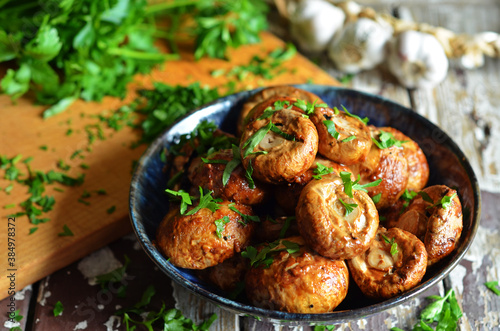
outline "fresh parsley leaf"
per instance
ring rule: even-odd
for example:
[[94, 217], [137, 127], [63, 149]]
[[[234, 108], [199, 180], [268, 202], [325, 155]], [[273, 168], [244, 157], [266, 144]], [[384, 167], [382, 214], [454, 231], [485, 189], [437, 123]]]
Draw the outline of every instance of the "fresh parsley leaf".
[[245, 178], [247, 179], [249, 186], [250, 189], [254, 189], [255, 187], [255, 183], [252, 177], [253, 171], [252, 160], [250, 159], [247, 167], [245, 170]]
[[284, 132], [278, 127], [275, 124], [271, 122], [270, 121], [271, 125], [270, 131], [271, 131], [283, 137], [284, 139], [292, 141], [295, 141], [295, 137], [292, 135], [288, 134]]
[[352, 203], [352, 204], [344, 202], [343, 200], [339, 198], [339, 200], [344, 207], [345, 209], [345, 217], [347, 217], [354, 209], [358, 207], [359, 206], [355, 203]]
[[492, 281], [488, 282], [485, 282], [484, 285], [490, 290], [498, 296], [500, 296], [500, 287], [498, 281]]
[[322, 179], [322, 176], [325, 175], [333, 173], [334, 171], [333, 167], [328, 167], [318, 162], [316, 163], [317, 167], [313, 170], [314, 175], [312, 177], [317, 180]]
[[349, 142], [357, 138], [355, 137], [357, 136], [354, 135], [350, 136], [340, 141], [343, 142]]
[[379, 185], [382, 181], [382, 179], [379, 179], [375, 181], [365, 184], [359, 184], [360, 178], [361, 180], [359, 173], [357, 180], [353, 182], [351, 179], [351, 173], [343, 171], [341, 173], [340, 171], [340, 176], [344, 184], [344, 190], [347, 195], [351, 198], [353, 198], [353, 194], [352, 191], [353, 189], [358, 190], [360, 190], [366, 193], [369, 192], [365, 189], [368, 187], [374, 187]]
[[372, 197], [372, 201], [376, 204], [380, 201], [381, 197], [381, 193], [378, 194]]
[[223, 218], [216, 220], [215, 221], [216, 229], [216, 233], [219, 238], [222, 238], [222, 233], [223, 233], [225, 229], [225, 225], [230, 222], [230, 220], [228, 216], [224, 216]]
[[358, 116], [349, 112], [347, 108], [342, 105], [341, 106], [346, 114], [349, 116], [357, 119], [364, 123], [365, 125], [367, 124], [369, 120], [368, 117], [366, 117], [362, 119]]
[[244, 220], [244, 224], [248, 224], [250, 221], [253, 222], [260, 222], [260, 220], [259, 216], [255, 215], [250, 215], [244, 214], [241, 212], [235, 207], [234, 208], [234, 203], [232, 203], [228, 205], [229, 209], [235, 212], [240, 215], [243, 219]]
[[329, 120], [324, 120], [323, 123], [326, 127], [329, 134], [334, 138], [338, 140], [340, 135], [338, 131], [336, 129], [335, 124], [333, 121]]
[[251, 136], [246, 140], [242, 146], [243, 150], [243, 158], [245, 158], [252, 154], [254, 150], [257, 146], [264, 138], [266, 134], [270, 131], [273, 124], [274, 123], [270, 122], [265, 126], [263, 127], [258, 130]]
[[174, 198], [179, 198], [181, 203], [180, 208], [180, 212], [183, 216], [184, 215], [186, 211], [188, 205], [192, 205], [192, 201], [191, 197], [188, 192], [186, 192], [183, 190], [176, 191], [168, 189], [166, 189], [165, 192]]
[[[250, 259], [250, 263], [252, 267], [257, 267], [262, 266], [267, 269], [272, 263], [275, 255], [282, 251], [287, 251], [290, 255], [300, 251], [300, 246], [296, 243], [284, 240], [279, 239], [275, 241], [264, 246], [259, 250], [252, 246], [247, 246], [247, 248], [241, 253], [242, 257]], [[279, 247], [281, 243], [283, 247]]]
[[314, 326], [314, 331], [331, 331], [335, 330], [335, 325], [318, 325]]
[[286, 217], [284, 224], [283, 222], [283, 226], [280, 231], [279, 238], [282, 239], [285, 237], [287, 231], [290, 227], [292, 220], [293, 220], [297, 219], [294, 217], [296, 216]]
[[192, 215], [198, 212], [200, 209], [205, 208], [209, 209], [210, 211], [214, 212], [220, 208], [219, 202], [222, 202], [222, 199], [214, 199], [211, 194], [214, 193], [211, 191], [204, 193], [203, 188], [199, 187], [200, 196], [198, 205], [186, 213], [187, 216]]
[[38, 229], [38, 227], [32, 227], [31, 229], [30, 227], [29, 234], [30, 235], [37, 231]]
[[[96, 283], [100, 285], [102, 289], [108, 289], [112, 283], [117, 283], [121, 282], [131, 261], [126, 254], [124, 257], [124, 264], [116, 269], [108, 273], [96, 276]], [[121, 284], [121, 285], [118, 291], [123, 296], [125, 293], [125, 285]]]
[[434, 204], [434, 202], [432, 198], [425, 192], [424, 191], [421, 191], [417, 193], [423, 198], [423, 200], [432, 204]]
[[59, 233], [58, 232], [58, 236], [74, 236], [73, 232], [72, 232], [66, 224], [64, 224], [63, 227], [63, 232]]
[[229, 180], [232, 173], [241, 163], [241, 155], [239, 147], [233, 144], [232, 149], [233, 158], [231, 161], [227, 162], [226, 166], [224, 169], [222, 179], [223, 186], [226, 186]]
[[445, 196], [441, 199], [439, 203], [443, 209], [446, 209], [451, 206], [452, 202], [454, 198], [457, 194], [456, 192], [449, 196]]
[[396, 256], [398, 253], [398, 247], [397, 243], [396, 243], [394, 238], [389, 239], [387, 236], [383, 235], [382, 236], [384, 241], [387, 243], [391, 245], [390, 252], [392, 256]]
[[393, 146], [400, 147], [402, 147], [402, 144], [408, 142], [407, 140], [404, 141], [398, 140], [394, 137], [392, 133], [383, 131], [384, 130], [380, 130], [380, 135], [379, 133], [378, 140], [372, 137], [372, 141], [378, 148], [382, 149], [389, 148]]
[[62, 301], [57, 301], [55, 305], [53, 310], [53, 314], [54, 316], [58, 316], [62, 315], [64, 308], [62, 303], [60, 302]]
[[110, 214], [114, 213], [116, 210], [116, 206], [112, 205], [114, 206], [112, 206], [105, 211], [109, 214]]

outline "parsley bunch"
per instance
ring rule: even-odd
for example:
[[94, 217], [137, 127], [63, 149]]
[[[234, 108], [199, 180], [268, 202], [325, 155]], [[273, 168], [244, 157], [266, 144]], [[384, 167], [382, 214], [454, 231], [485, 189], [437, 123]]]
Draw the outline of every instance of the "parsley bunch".
[[14, 60], [16, 64], [15, 68], [9, 68], [6, 75], [0, 82], [1, 90], [15, 100], [30, 90], [35, 91], [37, 103], [54, 105], [44, 112], [44, 117], [49, 117], [62, 111], [78, 98], [86, 100], [100, 100], [107, 95], [124, 98], [126, 91], [126, 84], [132, 80], [134, 73], [148, 73], [153, 66], [178, 55], [161, 54], [153, 45], [155, 26], [146, 16], [146, 0], [113, 0], [107, 1], [91, 0], [73, 1], [67, 0], [53, 1], [48, 5], [34, 0], [21, 2], [10, 0], [0, 2], [0, 62]]

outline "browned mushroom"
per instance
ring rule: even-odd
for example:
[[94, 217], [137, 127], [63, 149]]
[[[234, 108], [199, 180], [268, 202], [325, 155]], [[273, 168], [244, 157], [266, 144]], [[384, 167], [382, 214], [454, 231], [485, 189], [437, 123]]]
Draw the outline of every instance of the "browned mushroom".
[[428, 254], [428, 261], [429, 265], [433, 264], [440, 260], [451, 253], [455, 247], [460, 237], [463, 228], [462, 211], [461, 203], [456, 191], [444, 185], [436, 185], [425, 188], [412, 201], [406, 210], [399, 218], [395, 225], [397, 227], [413, 233], [423, 241]]
[[316, 253], [306, 246], [300, 237], [292, 237], [281, 240], [280, 244], [270, 251], [267, 255], [271, 255], [272, 261], [267, 268], [255, 263], [247, 274], [245, 282], [247, 296], [253, 305], [263, 308], [295, 313], [325, 313], [333, 311], [343, 300], [347, 294], [349, 279], [348, 268], [343, 260], [332, 260]]
[[[208, 208], [202, 208], [190, 216], [190, 207], [184, 216], [180, 214], [178, 208], [173, 208], [163, 220], [157, 230], [156, 239], [156, 246], [175, 266], [192, 269], [202, 269], [213, 266], [224, 261], [245, 248], [249, 242], [254, 229], [254, 223], [245, 221], [240, 213], [244, 215], [253, 215], [252, 208], [246, 205], [231, 203], [227, 201], [218, 204], [220, 208], [214, 211]], [[239, 213], [233, 210], [237, 209]]]
[[338, 175], [343, 171], [350, 172], [349, 168], [323, 157], [318, 154], [312, 166], [303, 174], [295, 179], [293, 183], [288, 183], [281, 185], [275, 187], [274, 194], [276, 200], [279, 205], [287, 214], [291, 215], [295, 214], [295, 209], [297, 205], [300, 194], [305, 185], [311, 181], [314, 177], [321, 178], [321, 174], [334, 173]]
[[348, 261], [349, 269], [354, 280], [363, 293], [370, 298], [379, 299], [387, 299], [393, 297], [411, 289], [419, 284], [426, 271], [427, 265], [427, 254], [423, 243], [414, 235], [406, 231], [396, 228], [387, 230], [381, 226], [376, 237], [366, 252]]
[[288, 217], [284, 216], [273, 218], [268, 217], [264, 220], [256, 225], [255, 238], [258, 242], [271, 242], [281, 238], [299, 235], [297, 224], [295, 217], [293, 216]]
[[309, 246], [320, 254], [333, 259], [349, 259], [362, 253], [368, 248], [377, 231], [378, 225], [378, 212], [371, 198], [364, 191], [352, 189], [352, 197], [345, 193], [342, 178], [335, 175], [326, 175], [322, 179], [309, 182], [302, 191], [296, 210], [296, 216], [300, 233]]
[[[360, 175], [361, 179], [359, 183], [363, 184], [381, 179], [383, 181], [377, 186], [368, 188], [368, 194], [372, 197], [380, 195], [376, 204], [377, 208], [382, 209], [390, 206], [394, 204], [404, 192], [407, 186], [409, 174], [408, 173], [408, 163], [403, 153], [403, 149], [397, 142], [394, 144], [386, 143], [380, 147], [374, 143], [371, 148], [365, 160], [349, 167], [355, 176]], [[373, 126], [369, 126], [371, 131], [372, 137], [376, 140], [380, 139], [381, 131]]]
[[[213, 196], [217, 198], [219, 197], [224, 200], [228, 200], [248, 205], [260, 204], [266, 197], [268, 189], [266, 185], [258, 181], [249, 180], [246, 172], [239, 160], [240, 155], [238, 150], [234, 151], [230, 150], [221, 150], [221, 151], [213, 153], [205, 158], [196, 158], [192, 163], [188, 171], [188, 177], [192, 184], [213, 191]], [[231, 171], [226, 171], [226, 167]], [[234, 155], [236, 153], [236, 161]]]
[[272, 103], [269, 109], [255, 114], [255, 119], [248, 123], [243, 134], [240, 145], [242, 160], [246, 170], [252, 169], [255, 178], [268, 183], [276, 184], [286, 182], [292, 182], [310, 168], [314, 161], [318, 146], [318, 135], [314, 125], [303, 113], [301, 109], [290, 103], [289, 99], [283, 97], [283, 107], [279, 107]]
[[243, 106], [238, 118], [237, 125], [237, 131], [238, 135], [241, 135], [245, 126], [249, 120], [245, 119], [252, 109], [260, 103], [274, 96], [285, 96], [303, 100], [310, 103], [316, 102], [317, 104], [324, 103], [318, 96], [310, 92], [290, 86], [286, 85], [277, 86], [265, 88], [252, 96], [247, 100]]
[[396, 140], [403, 141], [402, 145], [403, 149], [403, 154], [407, 161], [409, 176], [406, 189], [417, 192], [423, 189], [427, 183], [429, 175], [429, 166], [425, 155], [417, 143], [397, 129], [389, 127], [383, 127], [379, 129], [392, 134]]
[[355, 164], [365, 159], [371, 147], [372, 143], [370, 132], [366, 124], [359, 119], [351, 116], [344, 112], [325, 107], [316, 107], [311, 119], [316, 126], [318, 132], [319, 140], [318, 150], [324, 156], [336, 162], [347, 165]]
[[248, 260], [243, 258], [240, 254], [236, 254], [236, 255], [214, 266], [198, 271], [197, 274], [204, 280], [213, 284], [224, 291], [231, 292], [238, 288], [239, 284], [243, 284], [245, 275], [249, 268]]

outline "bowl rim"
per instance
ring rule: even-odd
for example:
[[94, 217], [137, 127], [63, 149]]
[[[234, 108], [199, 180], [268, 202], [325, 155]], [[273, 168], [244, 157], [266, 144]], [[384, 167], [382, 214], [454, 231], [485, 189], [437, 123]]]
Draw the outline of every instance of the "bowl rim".
[[260, 308], [233, 300], [200, 287], [183, 277], [173, 265], [154, 247], [138, 214], [135, 209], [138, 190], [137, 184], [143, 170], [145, 161], [153, 155], [164, 143], [162, 138], [174, 127], [185, 119], [214, 105], [225, 102], [233, 98], [242, 99], [246, 94], [246, 98], [264, 88], [258, 88], [224, 96], [202, 106], [195, 108], [166, 128], [146, 149], [135, 167], [132, 177], [129, 194], [129, 215], [133, 230], [142, 248], [157, 267], [178, 284], [195, 294], [223, 308], [239, 315], [245, 315], [256, 316], [276, 322], [288, 324], [296, 322], [322, 323], [327, 322], [341, 323], [359, 319], [393, 308], [423, 293], [442, 280], [458, 265], [469, 249], [475, 237], [480, 222], [481, 208], [481, 194], [477, 178], [467, 157], [451, 137], [439, 127], [426, 118], [407, 107], [385, 97], [353, 89], [327, 85], [305, 84], [291, 84], [291, 86], [309, 91], [317, 89], [325, 91], [330, 89], [335, 90], [339, 93], [353, 93], [358, 94], [369, 102], [375, 100], [390, 106], [399, 108], [418, 117], [424, 124], [432, 129], [436, 129], [445, 137], [451, 151], [456, 155], [469, 178], [474, 199], [470, 239], [462, 248], [462, 249], [444, 268], [443, 272], [421, 283], [416, 287], [398, 296], [364, 307], [351, 310], [334, 311], [329, 313], [311, 314], [291, 313]]

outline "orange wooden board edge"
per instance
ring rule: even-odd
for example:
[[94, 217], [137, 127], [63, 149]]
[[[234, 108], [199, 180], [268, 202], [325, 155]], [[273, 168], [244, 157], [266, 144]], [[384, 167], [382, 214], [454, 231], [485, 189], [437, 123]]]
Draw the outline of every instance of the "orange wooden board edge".
[[[138, 160], [147, 146], [130, 149], [130, 144], [138, 139], [139, 133], [127, 127], [117, 132], [103, 126], [106, 140], [96, 140], [90, 147], [85, 127], [100, 123], [94, 116], [107, 110], [112, 111], [134, 99], [136, 88], [150, 88], [153, 82], [184, 85], [198, 81], [210, 86], [221, 86], [229, 81], [225, 76], [211, 77], [211, 71], [218, 69], [229, 69], [238, 64], [245, 64], [255, 55], [262, 57], [278, 47], [284, 47], [284, 42], [269, 33], [262, 33], [262, 43], [245, 46], [230, 52], [230, 61], [210, 59], [194, 60], [189, 49], [183, 51], [181, 60], [168, 62], [161, 68], [153, 70], [150, 74], [139, 76], [129, 86], [129, 92], [125, 100], [106, 98], [100, 103], [77, 101], [65, 112], [46, 120], [41, 119], [42, 107], [34, 105], [31, 98], [23, 97], [14, 105], [6, 95], [0, 95], [0, 155], [11, 157], [22, 153], [23, 158], [32, 156], [31, 169], [45, 171], [52, 169], [61, 171], [55, 166], [60, 159], [72, 167], [66, 174], [75, 177], [84, 172], [85, 180], [81, 186], [67, 187], [56, 184], [48, 186], [46, 193], [55, 197], [56, 201], [53, 210], [43, 216], [51, 219], [48, 223], [40, 224], [36, 232], [29, 236], [29, 229], [33, 226], [25, 216], [18, 217], [14, 222], [9, 222], [6, 215], [21, 211], [18, 207], [4, 210], [5, 205], [18, 204], [28, 198], [27, 188], [17, 183], [9, 194], [0, 191], [0, 214], [4, 228], [0, 240], [0, 245], [6, 252], [7, 246], [8, 223], [15, 224], [15, 262], [10, 266], [7, 253], [1, 259], [0, 300], [8, 296], [11, 282], [6, 276], [15, 272], [15, 290], [17, 291], [69, 264], [131, 231], [128, 215], [128, 195], [133, 160]], [[245, 88], [253, 88], [259, 85], [296, 84], [312, 81], [317, 84], [338, 85], [337, 81], [301, 55], [297, 55], [283, 65], [289, 71], [270, 80], [245, 82]], [[70, 228], [74, 236], [58, 237], [65, 224]], [[78, 201], [85, 190], [92, 194], [86, 199], [91, 205], [86, 205]], [[0, 187], [4, 188], [11, 183], [1, 177]], [[20, 161], [18, 167], [24, 175], [28, 171]], [[96, 190], [106, 190], [107, 195], [97, 195]], [[111, 215], [106, 211], [113, 206], [117, 209]], [[88, 169], [81, 169], [81, 163], [88, 164]], [[81, 150], [80, 156], [72, 157], [77, 150]], [[62, 188], [64, 192], [55, 191], [54, 187]], [[45, 151], [39, 148], [43, 145], [49, 148]], [[67, 135], [68, 128], [73, 134]], [[241, 83], [237, 83], [237, 87], [242, 88]]]

